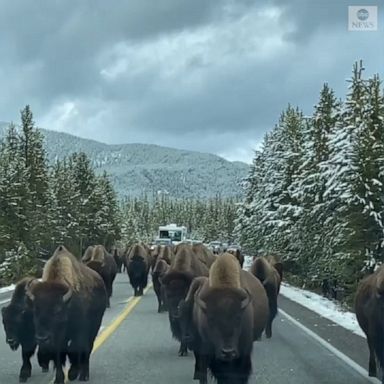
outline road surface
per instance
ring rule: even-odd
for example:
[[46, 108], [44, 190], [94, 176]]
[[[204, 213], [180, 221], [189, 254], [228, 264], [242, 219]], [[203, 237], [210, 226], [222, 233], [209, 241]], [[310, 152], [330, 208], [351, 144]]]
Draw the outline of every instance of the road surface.
[[[90, 383], [99, 384], [147, 383], [166, 384], [191, 384], [197, 382], [192, 380], [194, 361], [191, 353], [186, 357], [177, 357], [178, 345], [176, 341], [172, 340], [169, 328], [167, 314], [158, 314], [155, 295], [152, 289], [148, 290], [145, 296], [138, 300], [130, 298], [133, 293], [126, 275], [120, 274], [115, 283], [111, 309], [107, 310], [103, 322], [103, 326], [96, 344], [97, 348], [91, 358], [91, 373]], [[329, 350], [300, 326], [281, 315], [275, 320], [273, 339], [255, 343], [253, 355], [253, 373], [249, 382], [261, 384], [363, 384], [374, 382], [360, 374], [342, 359]], [[337, 327], [302, 307], [284, 298], [280, 298], [280, 307], [306, 327], [315, 331], [324, 339], [331, 342], [336, 348], [365, 368], [368, 357], [365, 340]], [[0, 384], [17, 384], [20, 365], [20, 351], [12, 352], [5, 343], [3, 329], [0, 330]], [[52, 371], [43, 375], [34, 358], [32, 378], [28, 382], [32, 384], [44, 384], [53, 383]]]

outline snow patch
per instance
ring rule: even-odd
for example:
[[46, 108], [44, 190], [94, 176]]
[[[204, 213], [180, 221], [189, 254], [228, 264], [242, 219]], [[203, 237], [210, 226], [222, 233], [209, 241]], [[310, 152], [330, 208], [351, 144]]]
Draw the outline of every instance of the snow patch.
[[365, 338], [365, 335], [358, 324], [355, 313], [343, 310], [339, 304], [315, 293], [291, 286], [289, 284], [283, 283], [281, 287], [281, 294], [287, 298], [332, 321], [344, 328], [360, 336]]
[[12, 285], [0, 288], [0, 294], [1, 294], [13, 291], [15, 289], [15, 285], [13, 283]]

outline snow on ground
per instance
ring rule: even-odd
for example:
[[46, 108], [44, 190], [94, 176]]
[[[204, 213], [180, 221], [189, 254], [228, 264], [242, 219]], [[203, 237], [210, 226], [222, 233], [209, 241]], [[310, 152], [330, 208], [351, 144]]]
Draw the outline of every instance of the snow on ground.
[[283, 282], [280, 293], [287, 298], [309, 309], [318, 314], [351, 331], [356, 334], [365, 338], [365, 335], [358, 324], [354, 313], [343, 310], [338, 303], [323, 297], [318, 294], [298, 288], [289, 285]]
[[14, 290], [15, 286], [13, 283], [12, 285], [0, 288], [0, 294], [10, 292]]
[[[337, 324], [354, 333], [365, 338], [365, 335], [358, 324], [354, 313], [344, 310], [339, 303], [328, 299], [318, 294], [283, 283], [281, 287], [280, 293], [287, 298], [332, 321]], [[252, 263], [252, 257], [248, 256], [245, 256], [245, 260], [243, 268], [248, 271]]]

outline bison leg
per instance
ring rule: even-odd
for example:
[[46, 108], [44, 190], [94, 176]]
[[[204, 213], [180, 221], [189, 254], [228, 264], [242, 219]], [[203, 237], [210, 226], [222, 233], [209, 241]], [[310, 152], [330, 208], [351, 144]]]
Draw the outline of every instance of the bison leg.
[[68, 377], [69, 381], [73, 381], [77, 379], [79, 375], [80, 369], [80, 358], [78, 350], [78, 346], [73, 339], [68, 349], [68, 356], [70, 363], [70, 367], [68, 373]]
[[89, 381], [89, 364], [90, 350], [86, 350], [81, 353], [81, 366], [80, 370], [79, 381]]
[[64, 380], [65, 378], [63, 370], [63, 366], [65, 365], [66, 355], [66, 354], [62, 352], [58, 352], [56, 358], [55, 364], [56, 372], [54, 383], [55, 384], [64, 384]]
[[372, 377], [376, 377], [377, 375], [376, 358], [375, 356], [374, 341], [371, 336], [370, 338], [368, 335], [367, 339], [369, 350], [369, 376]]
[[268, 293], [269, 305], [269, 316], [266, 327], [266, 337], [271, 339], [272, 335], [272, 323], [277, 314], [278, 309], [277, 308], [277, 294], [275, 289], [274, 288], [269, 291]]
[[30, 378], [31, 377], [32, 367], [30, 360], [30, 359], [33, 355], [35, 350], [35, 346], [32, 348], [27, 348], [29, 349], [22, 348], [22, 366], [20, 370], [19, 378], [19, 382], [26, 382], [28, 378]]
[[208, 360], [207, 356], [206, 356], [199, 354], [199, 384], [207, 384], [208, 382], [207, 374], [208, 366]]
[[43, 371], [45, 373], [49, 371], [49, 368], [50, 356], [49, 352], [42, 350], [42, 348], [40, 346], [38, 350], [37, 357], [38, 363], [42, 369], [42, 373]]
[[181, 341], [179, 350], [178, 355], [181, 356], [187, 356], [188, 354], [187, 343], [185, 341]]

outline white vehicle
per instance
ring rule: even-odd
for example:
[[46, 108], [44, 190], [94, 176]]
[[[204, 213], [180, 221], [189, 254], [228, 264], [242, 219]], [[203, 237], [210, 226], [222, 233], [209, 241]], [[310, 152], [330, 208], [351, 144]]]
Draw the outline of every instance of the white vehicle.
[[158, 239], [160, 240], [165, 239], [170, 239], [172, 243], [177, 245], [178, 244], [186, 240], [187, 238], [187, 228], [184, 226], [178, 226], [175, 224], [170, 224], [168, 225], [159, 227]]

